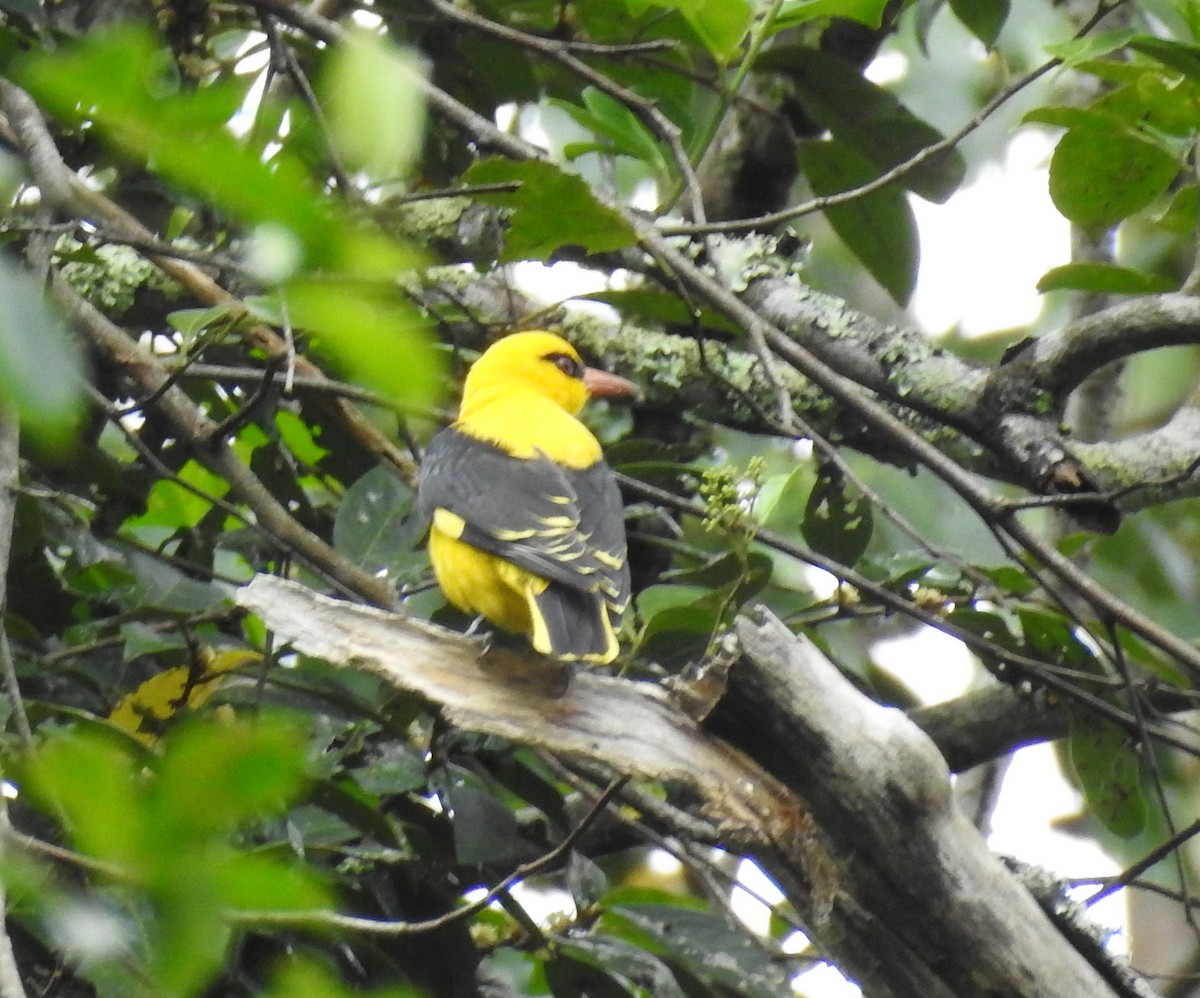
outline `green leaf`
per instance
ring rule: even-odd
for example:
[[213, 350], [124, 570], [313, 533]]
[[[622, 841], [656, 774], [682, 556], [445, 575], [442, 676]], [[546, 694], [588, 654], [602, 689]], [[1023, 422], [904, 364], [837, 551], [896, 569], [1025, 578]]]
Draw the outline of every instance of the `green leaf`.
[[873, 516], [870, 501], [862, 496], [848, 494], [845, 484], [840, 478], [822, 475], [817, 480], [809, 496], [802, 528], [805, 539], [814, 550], [846, 566], [853, 566], [865, 552], [873, 533]]
[[339, 369], [352, 378], [394, 399], [418, 405], [428, 404], [438, 392], [443, 355], [434, 349], [426, 324], [390, 287], [374, 284], [366, 286], [353, 279], [341, 280], [315, 276], [294, 278], [286, 284], [287, 303], [294, 322], [317, 336], [316, 349], [332, 358]]
[[415, 493], [387, 468], [381, 465], [367, 472], [348, 489], [335, 514], [333, 536], [334, 548], [370, 573], [386, 571], [392, 576], [407, 579], [425, 565], [425, 555], [414, 550], [428, 527], [415, 512]]
[[1147, 35], [1139, 35], [1129, 42], [1129, 47], [1192, 79], [1200, 80], [1200, 47], [1195, 45], [1168, 39], [1162, 39]]
[[[556, 949], [560, 954], [588, 968], [592, 973], [583, 975], [584, 990], [565, 992], [595, 998], [610, 995], [644, 995], [656, 998], [687, 998], [678, 982], [664, 962], [642, 948], [621, 940], [599, 935], [564, 937], [556, 941]], [[547, 965], [547, 978], [562, 969]], [[553, 993], [561, 994], [556, 986]]]
[[775, 33], [818, 18], [832, 17], [853, 20], [872, 28], [880, 29], [888, 0], [785, 0], [773, 26]]
[[587, 185], [579, 176], [565, 172], [552, 164], [540, 161], [517, 162], [494, 158], [476, 163], [464, 174], [464, 181], [470, 184], [519, 183], [519, 189], [511, 193], [475, 195], [480, 201], [512, 208], [502, 262], [509, 262], [526, 259], [549, 259], [555, 250], [567, 245], [578, 245], [591, 253], [612, 251], [633, 245], [636, 240], [632, 229], [616, 212], [596, 201]]
[[63, 450], [70, 444], [81, 409], [84, 368], [80, 351], [58, 316], [45, 302], [41, 290], [33, 278], [6, 260], [0, 260], [0, 301], [5, 305], [0, 311], [0, 403], [13, 403], [20, 417], [23, 432], [50, 449]]
[[[827, 209], [825, 214], [834, 231], [867, 269], [899, 305], [906, 303], [915, 288], [919, 256], [916, 220], [903, 189], [893, 186]], [[802, 144], [801, 162], [814, 192], [819, 195], [832, 195], [854, 188], [876, 176], [874, 165], [844, 144], [834, 141], [807, 141]]]
[[25, 769], [23, 787], [47, 812], [61, 819], [77, 850], [86, 855], [116, 862], [130, 868], [130, 874], [137, 874], [137, 864], [144, 856], [146, 825], [144, 810], [138, 806], [139, 791], [135, 777], [134, 761], [127, 747], [93, 729], [53, 732], [37, 750]]
[[447, 770], [450, 778], [445, 795], [453, 821], [455, 854], [459, 862], [467, 864], [506, 862], [512, 860], [517, 844], [517, 819], [513, 812], [484, 787], [478, 780], [457, 767], [452, 767]]
[[417, 57], [410, 51], [398, 48], [382, 35], [351, 31], [332, 51], [331, 60], [322, 79], [330, 135], [347, 166], [364, 170], [376, 178], [396, 178], [407, 173], [420, 151], [425, 120], [424, 105], [418, 83], [423, 74]]
[[1073, 127], [1062, 136], [1053, 154], [1049, 179], [1050, 194], [1057, 208], [1069, 220], [1092, 232], [1107, 229], [1143, 208], [1167, 190], [1180, 168], [1177, 159], [1157, 144], [1131, 131], [1099, 121]]
[[1121, 29], [1073, 39], [1063, 42], [1045, 45], [1045, 49], [1049, 54], [1062, 61], [1064, 67], [1071, 68], [1086, 62], [1106, 56], [1113, 52], [1125, 48], [1139, 33], [1130, 29]]
[[1145, 798], [1137, 755], [1130, 746], [1128, 734], [1111, 722], [1089, 711], [1074, 709], [1070, 713], [1069, 756], [1072, 767], [1093, 814], [1114, 834], [1128, 839], [1138, 834], [1145, 826], [1148, 814], [1148, 804]]
[[176, 727], [166, 736], [164, 756], [159, 767], [153, 810], [157, 833], [171, 836], [173, 852], [189, 840], [200, 840], [231, 831], [250, 818], [278, 812], [301, 793], [307, 782], [304, 766], [304, 737], [299, 727], [261, 716], [255, 723], [243, 722], [220, 725], [187, 722]]
[[[69, 123], [89, 119], [102, 136], [127, 155], [153, 162], [155, 171], [180, 187], [216, 203], [233, 217], [250, 224], [272, 221], [290, 228], [314, 251], [330, 226], [318, 207], [319, 191], [294, 160], [281, 156], [266, 164], [255, 150], [241, 143], [224, 127], [246, 97], [242, 86], [225, 83], [182, 91], [166, 52], [149, 32], [132, 27], [90, 36], [70, 46], [28, 57], [17, 66], [17, 78], [51, 111]], [[98, 91], [93, 82], [103, 79], [106, 85]], [[79, 94], [88, 94], [88, 103], [81, 105]]]
[[753, 10], [748, 0], [690, 0], [675, 4], [713, 57], [720, 63], [726, 64], [738, 53], [753, 21]]
[[184, 335], [186, 340], [194, 340], [202, 332], [218, 321], [225, 318], [239, 309], [235, 302], [224, 302], [211, 307], [186, 309], [174, 311], [167, 315], [167, 319], [174, 328]]
[[[418, 404], [429, 403], [437, 384], [437, 362], [422, 321], [394, 288], [399, 274], [420, 264], [420, 257], [405, 245], [363, 225], [326, 197], [298, 160], [281, 151], [268, 159], [257, 149], [237, 139], [226, 125], [246, 99], [244, 84], [223, 83], [181, 90], [167, 55], [151, 34], [129, 28], [91, 36], [71, 47], [27, 58], [18, 66], [18, 76], [44, 104], [70, 123], [87, 120], [101, 137], [128, 156], [147, 163], [167, 181], [210, 202], [237, 221], [251, 227], [248, 262], [264, 282], [286, 282], [286, 318], [320, 335], [323, 350], [351, 376], [398, 398]], [[94, 80], [106, 81], [101, 91], [95, 89]], [[90, 95], [82, 106], [79, 94]]]
[[724, 988], [748, 998], [773, 998], [790, 993], [789, 976], [786, 967], [764, 960], [761, 945], [727, 919], [707, 910], [699, 910], [690, 906], [648, 903], [610, 904], [604, 922], [620, 919], [635, 927], [650, 938], [660, 954], [666, 954], [692, 976], [714, 990], [724, 993]]
[[1043, 292], [1062, 290], [1072, 290], [1092, 293], [1129, 294], [1139, 295], [1160, 293], [1176, 289], [1178, 282], [1169, 278], [1107, 263], [1086, 262], [1066, 265], [1051, 269], [1038, 281], [1037, 290]]
[[950, 6], [959, 21], [990, 50], [994, 48], [1000, 33], [1007, 19], [1010, 8], [1009, 0], [950, 0]]
[[[907, 109], [892, 93], [862, 77], [860, 68], [838, 57], [809, 48], [787, 45], [762, 53], [754, 68], [779, 73], [789, 78], [806, 113], [831, 132], [834, 139], [874, 166], [874, 170], [863, 171], [862, 180], [868, 180], [902, 163], [943, 138], [940, 132]], [[957, 150], [949, 150], [911, 170], [897, 183], [926, 199], [941, 204], [961, 185], [966, 172], [965, 160]]]

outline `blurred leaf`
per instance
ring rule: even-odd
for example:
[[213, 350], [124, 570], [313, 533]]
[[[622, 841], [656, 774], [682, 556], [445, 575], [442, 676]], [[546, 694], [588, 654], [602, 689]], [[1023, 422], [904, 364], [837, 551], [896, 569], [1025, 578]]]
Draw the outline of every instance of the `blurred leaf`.
[[1093, 293], [1124, 294], [1154, 294], [1176, 289], [1178, 282], [1165, 277], [1111, 264], [1092, 262], [1084, 262], [1065, 265], [1051, 269], [1038, 281], [1037, 290], [1043, 292], [1062, 290], [1072, 290]]
[[1061, 138], [1054, 152], [1050, 169], [1050, 194], [1057, 208], [1069, 220], [1091, 231], [1105, 230], [1145, 207], [1165, 191], [1178, 172], [1178, 160], [1158, 145], [1128, 130], [1096, 120], [1088, 124], [1072, 127]]
[[263, 717], [253, 723], [212, 724], [194, 723], [177, 727], [168, 736], [158, 774], [153, 810], [155, 834], [171, 836], [174, 850], [182, 849], [187, 841], [227, 833], [251, 817], [277, 813], [298, 796], [307, 782], [304, 766], [304, 739], [302, 731], [293, 725]]
[[332, 358], [346, 375], [391, 397], [413, 405], [428, 405], [439, 389], [442, 358], [429, 339], [427, 326], [390, 286], [366, 287], [354, 279], [339, 280], [323, 276], [292, 278], [285, 287], [292, 321], [317, 335], [316, 349]]
[[333, 50], [322, 80], [331, 137], [348, 167], [365, 169], [372, 177], [386, 179], [402, 177], [420, 153], [425, 121], [423, 100], [417, 83], [423, 75], [418, 57], [411, 51], [399, 48], [381, 35], [363, 32], [351, 32]]
[[754, 12], [750, 3], [745, 0], [678, 0], [670, 5], [679, 10], [713, 57], [720, 63], [727, 63], [737, 55], [750, 28]]
[[1069, 758], [1092, 813], [1114, 834], [1124, 838], [1136, 836], [1145, 826], [1149, 805], [1144, 794], [1137, 755], [1131, 748], [1128, 734], [1111, 722], [1083, 709], [1073, 709], [1070, 714]]
[[5, 305], [0, 311], [0, 407], [6, 402], [14, 405], [20, 417], [22, 432], [51, 450], [68, 450], [81, 412], [84, 365], [80, 351], [59, 317], [44, 300], [41, 290], [32, 277], [0, 258], [0, 299]]
[[550, 163], [533, 160], [521, 163], [495, 158], [477, 162], [464, 176], [464, 182], [471, 184], [518, 183], [520, 188], [513, 193], [477, 194], [475, 199], [512, 209], [501, 260], [507, 262], [528, 259], [548, 259], [554, 251], [566, 246], [577, 245], [592, 253], [617, 250], [635, 244], [634, 233], [627, 223], [612, 210], [598, 203], [585, 182], [576, 175], [567, 173]]
[[872, 28], [880, 28], [888, 0], [785, 0], [775, 21], [774, 28], [777, 32], [817, 18], [832, 17], [853, 20]]
[[1074, 38], [1064, 42], [1047, 44], [1043, 47], [1051, 55], [1061, 60], [1065, 67], [1073, 67], [1094, 59], [1098, 59], [1115, 51], [1125, 48], [1139, 33], [1129, 28], [1093, 34], [1080, 38]]
[[1009, 0], [950, 0], [950, 6], [958, 20], [990, 50], [994, 48], [1000, 33], [1008, 17], [1010, 8]]
[[[115, 146], [130, 156], [151, 160], [159, 173], [183, 188], [215, 202], [236, 218], [248, 223], [277, 222], [289, 228], [316, 253], [331, 226], [318, 206], [320, 192], [294, 160], [280, 155], [267, 165], [254, 150], [242, 144], [224, 127], [245, 98], [244, 89], [229, 82], [182, 91], [167, 53], [150, 33], [140, 28], [128, 27], [89, 36], [57, 51], [30, 55], [18, 65], [16, 76], [40, 102], [68, 123], [90, 120]], [[93, 102], [81, 107], [80, 94], [92, 94]], [[106, 81], [101, 92], [92, 86], [97, 78]]]
[[270, 987], [262, 993], [262, 998], [353, 998], [426, 998], [415, 990], [396, 986], [376, 989], [366, 992], [341, 982], [331, 970], [310, 957], [289, 953], [286, 961], [276, 968]]
[[1190, 78], [1200, 80], [1200, 46], [1170, 39], [1159, 38], [1149, 35], [1141, 34], [1129, 41], [1129, 47]]
[[[834, 140], [848, 151], [841, 156], [866, 164], [856, 167], [857, 180], [839, 191], [869, 180], [906, 161], [943, 138], [939, 131], [909, 111], [892, 93], [864, 78], [859, 68], [839, 57], [805, 47], [786, 45], [763, 52], [755, 68], [785, 75], [796, 89], [796, 97], [807, 113], [831, 132]], [[895, 183], [929, 200], [941, 204], [960, 187], [966, 172], [965, 161], [957, 150], [950, 150], [916, 167]], [[816, 193], [835, 193], [825, 187]]]
[[870, 501], [861, 495], [850, 495], [844, 481], [837, 477], [822, 475], [817, 478], [808, 499], [802, 530], [805, 539], [814, 550], [846, 566], [854, 566], [865, 552], [873, 532], [873, 514]]
[[133, 757], [111, 737], [104, 737], [93, 729], [55, 731], [38, 748], [24, 770], [24, 787], [46, 812], [61, 819], [77, 850], [86, 855], [118, 863], [136, 875], [138, 861], [143, 858], [144, 842], [148, 830], [146, 813], [135, 804], [138, 794]]
[[597, 904], [608, 889], [608, 878], [599, 865], [579, 851], [572, 850], [569, 858], [566, 875], [566, 883], [577, 910], [581, 913], [587, 911]]
[[[889, 187], [824, 210], [826, 217], [839, 237], [898, 304], [906, 303], [915, 288], [919, 253], [916, 221], [904, 191], [896, 187]], [[876, 172], [873, 165], [848, 147], [836, 141], [807, 141], [802, 144], [801, 162], [814, 191], [819, 196], [838, 194], [852, 189], [874, 178]]]
[[[238, 221], [257, 229], [247, 244], [254, 250], [270, 234], [272, 246], [296, 247], [257, 265], [269, 282], [286, 281], [288, 318], [320, 335], [322, 348], [349, 374], [397, 398], [420, 404], [429, 402], [437, 383], [437, 362], [422, 321], [394, 289], [399, 272], [416, 264], [418, 257], [404, 245], [364, 226], [328, 199], [299, 162], [282, 150], [265, 162], [259, 151], [237, 139], [226, 126], [246, 97], [243, 87], [227, 82], [182, 90], [165, 52], [149, 33], [131, 27], [89, 37], [67, 49], [28, 57], [20, 64], [18, 76], [43, 103], [68, 122], [90, 121], [97, 131], [126, 155], [151, 162], [155, 171], [187, 192], [204, 197]], [[78, 95], [95, 92], [91, 82], [105, 79], [103, 95], [82, 109]]]

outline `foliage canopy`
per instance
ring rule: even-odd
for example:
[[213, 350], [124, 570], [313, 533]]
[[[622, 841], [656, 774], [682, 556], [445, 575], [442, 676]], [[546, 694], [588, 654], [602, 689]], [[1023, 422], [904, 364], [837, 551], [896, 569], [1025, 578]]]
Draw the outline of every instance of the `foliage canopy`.
[[[812, 961], [828, 961], [872, 995], [988, 995], [1034, 979], [1031, 993], [1149, 994], [1065, 916], [1066, 886], [1004, 870], [949, 795], [947, 773], [995, 772], [1018, 745], [1052, 739], [1085, 801], [1079, 821], [1149, 890], [1188, 902], [1194, 877], [1196, 624], [1200, 420], [1193, 391], [1200, 315], [1195, 140], [1200, 124], [1200, 12], [1189, 0], [1102, 3], [1082, 17], [1046, 0], [390, 0], [333, 4], [0, 0], [0, 114], [6, 255], [0, 259], [0, 663], [5, 671], [5, 772], [14, 791], [3, 828], [8, 937], [0, 948], [0, 996], [257, 995], [817, 996]], [[507, 331], [551, 327], [646, 390], [637, 405], [588, 410], [625, 490], [636, 592], [619, 677], [563, 676], [503, 643], [482, 657], [430, 581], [412, 489], [422, 445], [452, 411], [450, 387], [482, 346]], [[1073, 258], [1041, 278], [1047, 306], [1029, 326], [972, 341], [928, 338], [907, 313], [922, 261], [913, 198], [943, 205], [1003, 155], [1014, 128], [1046, 137], [1049, 196], [1073, 229]], [[444, 627], [404, 638], [399, 672], [321, 652], [237, 592], [263, 574]], [[948, 633], [968, 649], [974, 678], [947, 702], [931, 708], [874, 654], [879, 641], [928, 628]], [[754, 931], [731, 913], [740, 862], [767, 870], [780, 892]], [[311, 602], [322, 627], [352, 630], [369, 619]], [[1045, 944], [1032, 953], [985, 928], [1015, 923]], [[590, 742], [570, 710], [586, 703], [607, 722]], [[906, 72], [879, 83], [880, 53], [902, 59]], [[560, 294], [561, 282], [583, 271], [590, 291]], [[994, 800], [973, 801], [983, 829]]]

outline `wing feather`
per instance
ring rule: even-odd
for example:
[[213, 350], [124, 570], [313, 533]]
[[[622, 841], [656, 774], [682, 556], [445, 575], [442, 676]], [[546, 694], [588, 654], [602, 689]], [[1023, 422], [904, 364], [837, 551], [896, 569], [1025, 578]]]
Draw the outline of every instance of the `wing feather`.
[[583, 470], [565, 469], [542, 455], [532, 459], [515, 458], [493, 444], [481, 441], [450, 427], [438, 434], [429, 445], [422, 466], [418, 497], [422, 514], [430, 518], [436, 509], [445, 509], [464, 522], [459, 540], [580, 593], [599, 593], [618, 615], [629, 601], [629, 579], [620, 495], [608, 466], [601, 461]]

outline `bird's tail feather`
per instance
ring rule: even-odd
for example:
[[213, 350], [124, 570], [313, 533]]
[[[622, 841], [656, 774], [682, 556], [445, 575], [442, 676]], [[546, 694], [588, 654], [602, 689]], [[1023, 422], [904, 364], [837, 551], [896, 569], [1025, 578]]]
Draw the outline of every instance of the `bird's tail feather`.
[[[544, 637], [546, 646], [538, 650], [564, 661], [581, 661], [606, 663], [615, 658], [619, 647], [605, 599], [599, 593], [582, 591], [553, 583], [534, 598], [532, 610], [535, 614], [534, 632], [537, 637]], [[535, 639], [535, 647], [542, 643]]]

